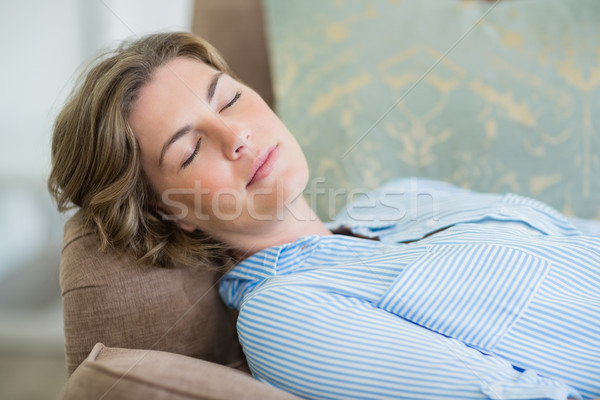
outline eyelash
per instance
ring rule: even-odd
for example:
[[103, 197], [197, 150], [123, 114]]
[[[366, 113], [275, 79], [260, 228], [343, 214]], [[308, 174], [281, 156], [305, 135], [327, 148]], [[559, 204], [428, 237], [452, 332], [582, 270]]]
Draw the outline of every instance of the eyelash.
[[239, 91], [238, 91], [230, 102], [223, 107], [220, 111], [221, 112], [230, 107], [238, 101], [241, 96], [241, 92]]
[[[189, 158], [185, 160], [181, 168], [185, 168], [193, 161], [197, 154], [200, 146], [201, 140], [201, 138], [199, 138], [193, 151]], [[230, 102], [225, 105], [220, 111], [221, 112], [235, 104], [239, 99], [241, 97], [241, 93], [242, 92], [238, 91]]]
[[197, 154], [200, 146], [201, 138], [202, 137], [200, 137], [197, 142], [192, 154], [191, 155], [188, 159], [186, 159], [182, 166], [182, 168], [185, 168], [193, 161]]

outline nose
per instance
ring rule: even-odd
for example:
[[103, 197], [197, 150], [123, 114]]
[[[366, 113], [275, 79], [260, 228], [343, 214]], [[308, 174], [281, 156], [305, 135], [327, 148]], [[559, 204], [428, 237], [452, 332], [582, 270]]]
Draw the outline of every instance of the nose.
[[251, 150], [252, 131], [245, 126], [234, 124], [227, 124], [227, 128], [222, 133], [222, 144], [225, 157], [233, 161], [241, 157], [243, 153]]

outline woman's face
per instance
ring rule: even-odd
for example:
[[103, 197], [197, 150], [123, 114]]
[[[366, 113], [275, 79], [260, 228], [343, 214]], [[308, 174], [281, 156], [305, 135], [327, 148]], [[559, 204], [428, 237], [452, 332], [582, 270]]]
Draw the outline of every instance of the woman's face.
[[143, 169], [161, 200], [161, 209], [184, 230], [201, 229], [226, 242], [229, 233], [244, 234], [259, 234], [266, 225], [282, 218], [291, 201], [300, 196], [308, 180], [308, 168], [302, 151], [294, 137], [258, 94], [246, 86], [202, 62], [186, 58], [175, 58], [155, 71], [151, 79], [140, 91], [129, 118], [129, 122], [139, 144]]

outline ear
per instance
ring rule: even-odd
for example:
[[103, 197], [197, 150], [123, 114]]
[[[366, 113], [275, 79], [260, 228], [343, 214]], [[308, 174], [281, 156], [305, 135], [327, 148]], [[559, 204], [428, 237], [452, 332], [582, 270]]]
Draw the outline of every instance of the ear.
[[175, 223], [179, 228], [187, 232], [191, 232], [190, 233], [196, 230], [196, 227], [182, 220], [176, 220]]

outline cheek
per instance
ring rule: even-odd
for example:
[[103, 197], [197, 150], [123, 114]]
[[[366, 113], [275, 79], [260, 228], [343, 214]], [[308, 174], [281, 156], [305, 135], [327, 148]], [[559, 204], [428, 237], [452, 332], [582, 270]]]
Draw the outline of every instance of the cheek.
[[204, 214], [208, 216], [213, 223], [216, 221], [223, 222], [229, 222], [237, 220], [245, 211], [245, 203], [238, 193], [227, 190], [223, 190], [206, 197], [203, 201], [203, 207]]
[[214, 194], [222, 191], [221, 187], [221, 183], [217, 177], [187, 177], [189, 178], [166, 182], [161, 181], [161, 190], [157, 193], [160, 200], [170, 214], [177, 219], [183, 218], [187, 221], [207, 219], [206, 215], [212, 215], [211, 206], [213, 202]]
[[309, 171], [308, 164], [306, 158], [302, 149], [296, 140], [292, 137], [291, 142], [292, 140], [291, 146], [293, 150], [293, 156], [291, 157], [294, 161], [293, 162], [293, 168], [296, 168], [297, 176], [306, 184], [308, 180], [309, 175]]
[[193, 191], [186, 189], [178, 189], [165, 191], [162, 200], [169, 213], [169, 218], [176, 220], [184, 220], [202, 229], [208, 228], [216, 223], [229, 222], [234, 221], [244, 214], [245, 204], [239, 193], [226, 190], [208, 193], [197, 191]]
[[219, 193], [226, 193], [234, 191], [234, 180], [232, 176], [231, 170], [221, 166], [217, 163], [215, 164], [208, 164], [202, 168], [202, 172], [193, 175], [191, 179], [196, 190], [204, 196], [213, 196]]
[[241, 213], [243, 208], [244, 200], [242, 193], [234, 188], [231, 177], [224, 169], [213, 166], [212, 168], [208, 169], [208, 173], [196, 177], [195, 186], [195, 208], [206, 219], [217, 219], [229, 221], [238, 217]]
[[190, 189], [165, 189], [159, 195], [162, 202], [168, 213], [168, 218], [174, 220], [182, 220], [189, 221], [195, 216], [196, 212], [194, 202], [195, 196]]

